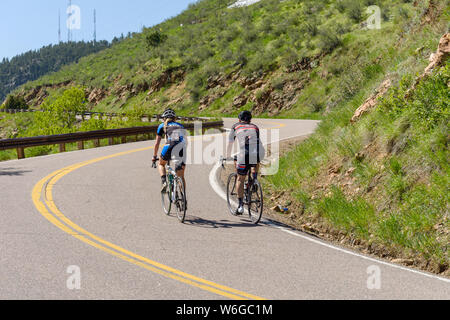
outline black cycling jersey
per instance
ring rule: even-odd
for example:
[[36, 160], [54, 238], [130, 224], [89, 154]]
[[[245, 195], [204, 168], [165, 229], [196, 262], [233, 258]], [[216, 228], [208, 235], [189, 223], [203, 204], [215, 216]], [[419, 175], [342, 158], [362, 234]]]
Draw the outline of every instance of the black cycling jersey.
[[260, 140], [260, 134], [259, 127], [254, 124], [250, 123], [245, 123], [242, 122], [234, 124], [232, 128], [229, 137], [229, 141], [234, 142], [237, 138], [239, 145], [239, 153], [237, 159], [239, 164], [251, 165], [255, 165], [260, 163], [264, 158], [265, 154], [265, 150]]

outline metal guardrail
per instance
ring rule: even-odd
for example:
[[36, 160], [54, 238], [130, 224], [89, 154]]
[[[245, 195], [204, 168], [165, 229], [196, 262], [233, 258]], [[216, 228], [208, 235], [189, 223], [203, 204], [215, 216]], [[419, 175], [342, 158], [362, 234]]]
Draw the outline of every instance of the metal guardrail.
[[[157, 132], [158, 126], [154, 125], [150, 126], [126, 128], [73, 133], [57, 135], [32, 137], [0, 140], [0, 150], [16, 149], [18, 159], [25, 159], [25, 148], [50, 145], [59, 145], [59, 152], [65, 152], [65, 145], [68, 143], [78, 142], [78, 149], [80, 150], [84, 149], [84, 141], [94, 141], [94, 147], [100, 147], [100, 139], [109, 139], [109, 146], [114, 144], [114, 138], [122, 138], [120, 143], [125, 143], [127, 142], [126, 138], [130, 136], [136, 136], [136, 141], [138, 135], [148, 135], [146, 139], [150, 140], [151, 135]], [[213, 128], [223, 128], [223, 121], [216, 121], [202, 123], [202, 130]], [[195, 129], [195, 123], [189, 123], [184, 125], [185, 129], [190, 130]]]
[[[124, 113], [114, 113], [92, 112], [85, 112], [81, 113], [77, 113], [77, 116], [81, 117], [83, 121], [87, 117], [91, 118], [94, 117], [99, 117], [103, 118], [104, 117], [109, 118], [122, 117], [128, 117], [131, 115]], [[43, 112], [43, 110], [29, 109], [0, 109], [0, 112], [12, 114], [20, 113], [24, 113]], [[182, 121], [209, 121], [205, 118], [195, 117], [190, 117], [178, 116], [177, 118]], [[155, 119], [155, 121], [159, 121], [163, 118], [158, 114], [149, 115], [147, 114], [143, 114], [142, 117], [143, 118], [151, 120], [151, 119]]]

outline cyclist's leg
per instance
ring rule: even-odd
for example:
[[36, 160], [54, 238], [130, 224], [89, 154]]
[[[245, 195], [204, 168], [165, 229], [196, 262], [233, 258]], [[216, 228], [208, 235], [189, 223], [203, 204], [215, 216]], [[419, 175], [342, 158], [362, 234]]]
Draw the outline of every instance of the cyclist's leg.
[[251, 167], [252, 177], [255, 181], [258, 177], [259, 170], [260, 168], [260, 163], [257, 164]]
[[186, 190], [185, 172], [186, 166], [186, 155], [187, 153], [185, 149], [186, 149], [186, 144], [183, 142], [180, 143], [178, 143], [173, 146], [172, 154], [173, 154], [177, 162], [176, 168], [175, 169], [177, 176], [181, 178], [184, 184]]
[[161, 178], [163, 186], [163, 190], [166, 182], [167, 173], [166, 170], [166, 166], [171, 156], [170, 150], [170, 146], [169, 145], [165, 145], [167, 146], [164, 146], [162, 151], [161, 153], [160, 160], [158, 168]]
[[181, 165], [176, 168], [176, 172], [177, 176], [181, 178], [184, 184], [186, 191], [186, 185], [185, 174], [186, 166], [183, 162]]
[[159, 174], [160, 172], [161, 177], [166, 176], [166, 169], [167, 161], [166, 161], [161, 158], [158, 166]]
[[248, 173], [249, 167], [248, 165], [243, 165], [237, 164], [237, 173], [238, 175], [236, 185], [238, 197], [240, 202], [244, 197], [244, 185], [246, 177]]

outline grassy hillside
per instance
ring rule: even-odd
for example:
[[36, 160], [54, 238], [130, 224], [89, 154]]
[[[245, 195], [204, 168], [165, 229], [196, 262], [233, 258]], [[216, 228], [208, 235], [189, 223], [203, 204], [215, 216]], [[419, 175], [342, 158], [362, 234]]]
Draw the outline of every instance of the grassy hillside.
[[[429, 23], [424, 20], [429, 15], [441, 15], [445, 0], [437, 3], [429, 13], [428, 1], [389, 0], [286, 0], [265, 0], [248, 7], [228, 9], [229, 0], [203, 0], [191, 5], [185, 12], [154, 27], [146, 29], [100, 53], [81, 59], [79, 63], [25, 85], [20, 90], [30, 104], [40, 104], [46, 96], [62, 86], [80, 85], [86, 87], [92, 108], [103, 111], [115, 111], [131, 109], [137, 106], [146, 108], [149, 112], [160, 111], [170, 104], [182, 114], [216, 115], [235, 114], [246, 107], [263, 116], [304, 117], [319, 118], [343, 102], [350, 101], [354, 96], [411, 56], [417, 47], [398, 48], [398, 44], [409, 38], [409, 30], [422, 23]], [[366, 11], [368, 5], [377, 5], [381, 8], [382, 30], [365, 29]], [[415, 42], [417, 46], [424, 46], [422, 54], [430, 53], [434, 48], [437, 31], [427, 26], [426, 31]], [[404, 63], [402, 68], [415, 69], [411, 64]]]
[[330, 116], [324, 121], [315, 135], [282, 159], [281, 169], [277, 175], [267, 178], [271, 192], [291, 194], [294, 203], [292, 221], [298, 225], [313, 221], [318, 232], [333, 230], [340, 238], [355, 242], [363, 249], [389, 257], [410, 259], [418, 266], [438, 273], [446, 271], [449, 266], [450, 223], [448, 214], [449, 192], [449, 137], [450, 61], [447, 65], [435, 71], [431, 77], [421, 83], [409, 99], [403, 98], [411, 83], [411, 77], [406, 77], [382, 99], [377, 109], [355, 124], [350, 124], [350, 108], [342, 109], [340, 113]]

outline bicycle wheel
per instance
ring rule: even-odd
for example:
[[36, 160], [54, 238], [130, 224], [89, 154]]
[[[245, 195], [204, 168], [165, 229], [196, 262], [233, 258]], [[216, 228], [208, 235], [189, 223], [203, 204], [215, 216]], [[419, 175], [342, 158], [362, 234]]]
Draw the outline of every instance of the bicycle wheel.
[[185, 187], [182, 179], [180, 178], [176, 178], [176, 188], [174, 192], [175, 192], [175, 206], [178, 218], [181, 223], [184, 223], [186, 214], [186, 198]]
[[239, 205], [239, 203], [236, 184], [237, 184], [237, 177], [238, 177], [236, 173], [229, 175], [227, 186], [227, 201], [229, 210], [232, 215], [235, 216]]
[[171, 194], [172, 187], [168, 182], [167, 185], [166, 190], [165, 192], [161, 192], [161, 198], [163, 210], [166, 215], [170, 215], [171, 211], [172, 202], [171, 199], [172, 199]]
[[263, 195], [261, 186], [259, 182], [255, 181], [248, 192], [248, 208], [249, 216], [252, 221], [254, 224], [258, 224], [261, 219], [263, 211]]

